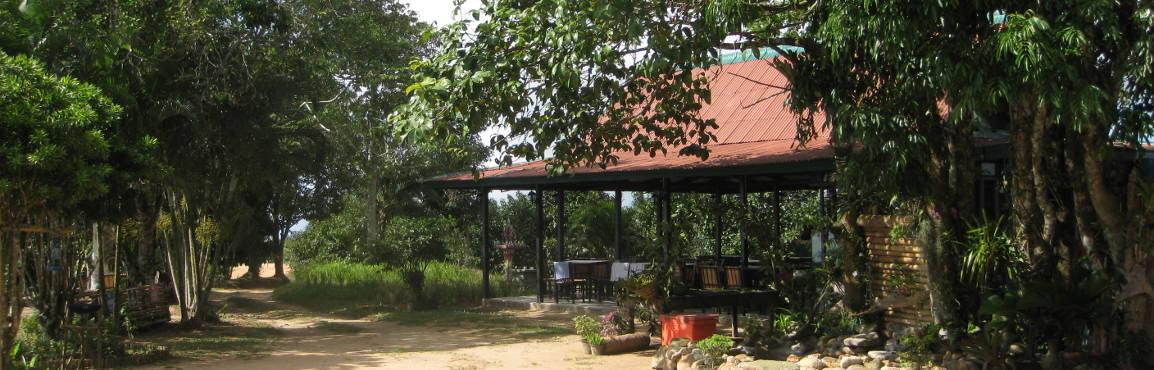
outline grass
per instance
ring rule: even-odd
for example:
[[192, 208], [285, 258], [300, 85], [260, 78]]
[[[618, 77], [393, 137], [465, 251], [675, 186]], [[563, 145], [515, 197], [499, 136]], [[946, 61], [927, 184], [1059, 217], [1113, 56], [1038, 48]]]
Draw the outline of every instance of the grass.
[[175, 337], [168, 340], [166, 344], [174, 356], [190, 358], [203, 358], [227, 356], [253, 356], [262, 352], [264, 346], [275, 343], [282, 334], [272, 327], [238, 332], [206, 333], [202, 335]]
[[[276, 290], [275, 297], [279, 300], [325, 311], [344, 310], [359, 306], [375, 307], [400, 305], [412, 301], [410, 290], [403, 282], [399, 271], [386, 269], [382, 266], [339, 261], [301, 267], [296, 270], [296, 281]], [[442, 262], [433, 262], [427, 269], [424, 288], [425, 298], [441, 307], [467, 306], [479, 304], [483, 295], [479, 270]], [[500, 277], [493, 277], [491, 288], [495, 295], [503, 296], [528, 294], [525, 290], [506, 283]]]

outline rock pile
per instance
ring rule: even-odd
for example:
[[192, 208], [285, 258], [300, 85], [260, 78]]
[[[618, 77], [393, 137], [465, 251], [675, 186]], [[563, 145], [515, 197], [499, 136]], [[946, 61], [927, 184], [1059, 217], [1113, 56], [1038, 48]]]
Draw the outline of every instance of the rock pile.
[[759, 360], [749, 354], [741, 353], [734, 355], [727, 355], [713, 362], [689, 341], [682, 339], [675, 339], [668, 345], [661, 347], [657, 352], [651, 362], [651, 368], [659, 370], [681, 370], [714, 369], [714, 365], [719, 370], [770, 370], [781, 369], [782, 361]]

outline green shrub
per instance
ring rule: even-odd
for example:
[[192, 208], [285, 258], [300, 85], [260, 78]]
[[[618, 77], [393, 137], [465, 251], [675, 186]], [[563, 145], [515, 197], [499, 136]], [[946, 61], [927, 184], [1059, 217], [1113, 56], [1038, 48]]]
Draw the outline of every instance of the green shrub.
[[709, 357], [708, 361], [709, 361], [712, 367], [717, 364], [719, 359], [728, 352], [732, 345], [732, 339], [726, 336], [719, 334], [715, 334], [707, 338], [697, 342], [696, 346], [702, 351], [702, 353]]
[[[275, 297], [283, 301], [321, 309], [352, 305], [396, 305], [411, 302], [412, 292], [405, 284], [398, 269], [387, 269], [382, 266], [339, 261], [303, 266], [296, 270], [296, 281], [275, 291]], [[463, 267], [444, 262], [433, 262], [425, 269], [424, 290], [425, 300], [444, 306], [478, 305], [483, 295], [480, 270]], [[500, 275], [493, 275], [491, 279], [491, 288], [494, 296], [524, 295], [529, 293], [514, 285], [506, 283]]]

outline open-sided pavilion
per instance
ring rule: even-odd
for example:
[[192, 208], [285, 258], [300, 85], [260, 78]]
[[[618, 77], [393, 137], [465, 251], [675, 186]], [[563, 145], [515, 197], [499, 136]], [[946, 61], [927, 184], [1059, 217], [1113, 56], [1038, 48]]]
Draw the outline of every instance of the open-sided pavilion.
[[[733, 194], [748, 202], [748, 193], [809, 189], [831, 189], [819, 192], [824, 197], [834, 194], [828, 177], [834, 166], [828, 135], [825, 130], [803, 145], [797, 139], [797, 117], [786, 106], [787, 93], [779, 87], [787, 85], [786, 77], [770, 65], [771, 60], [754, 58], [751, 54], [728, 56], [723, 64], [705, 69], [710, 81], [712, 103], [704, 104], [698, 115], [705, 119], [713, 119], [718, 127], [712, 132], [718, 140], [708, 145], [710, 156], [705, 160], [672, 154], [652, 156], [646, 154], [618, 153], [618, 162], [605, 168], [595, 166], [571, 168], [564, 174], [549, 176], [544, 160], [472, 172], [439, 176], [421, 181], [424, 187], [445, 189], [477, 189], [482, 197], [483, 255], [487, 257], [492, 249], [488, 195], [492, 190], [527, 190], [533, 192], [536, 209], [536, 261], [538, 302], [543, 301], [545, 293], [544, 228], [543, 195], [553, 191], [558, 199], [559, 213], [556, 256], [565, 259], [565, 191], [614, 191], [616, 204], [615, 253], [618, 259], [628, 257], [622, 242], [622, 191], [654, 193], [659, 223], [670, 222], [672, 193], [713, 193], [715, 201], [725, 194]], [[482, 258], [483, 284], [487, 297], [489, 293], [489, 258]], [[715, 254], [721, 255], [721, 216], [715, 215], [716, 231]], [[749, 240], [741, 235], [742, 267], [749, 262]], [[670, 247], [672, 234], [660, 235], [667, 251]], [[818, 116], [814, 124], [819, 127], [824, 124], [824, 116]], [[780, 202], [777, 202], [776, 214], [780, 220]], [[779, 221], [773, 227], [780, 230]]]

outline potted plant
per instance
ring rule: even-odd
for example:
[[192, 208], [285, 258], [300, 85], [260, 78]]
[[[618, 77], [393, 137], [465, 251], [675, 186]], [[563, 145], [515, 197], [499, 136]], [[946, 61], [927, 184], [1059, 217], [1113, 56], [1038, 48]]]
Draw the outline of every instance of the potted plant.
[[653, 301], [657, 299], [658, 293], [657, 275], [653, 268], [645, 270], [630, 278], [621, 281], [621, 287], [649, 301]]
[[602, 329], [601, 324], [592, 318], [586, 315], [579, 315], [573, 318], [574, 327], [583, 345], [586, 354], [600, 355], [602, 351], [604, 343], [604, 339], [600, 334]]
[[585, 315], [579, 315], [573, 318], [574, 325], [587, 354], [600, 355], [635, 351], [649, 346], [650, 338], [647, 334], [638, 333], [619, 335], [619, 331], [623, 325], [617, 311], [603, 315], [597, 320]]

